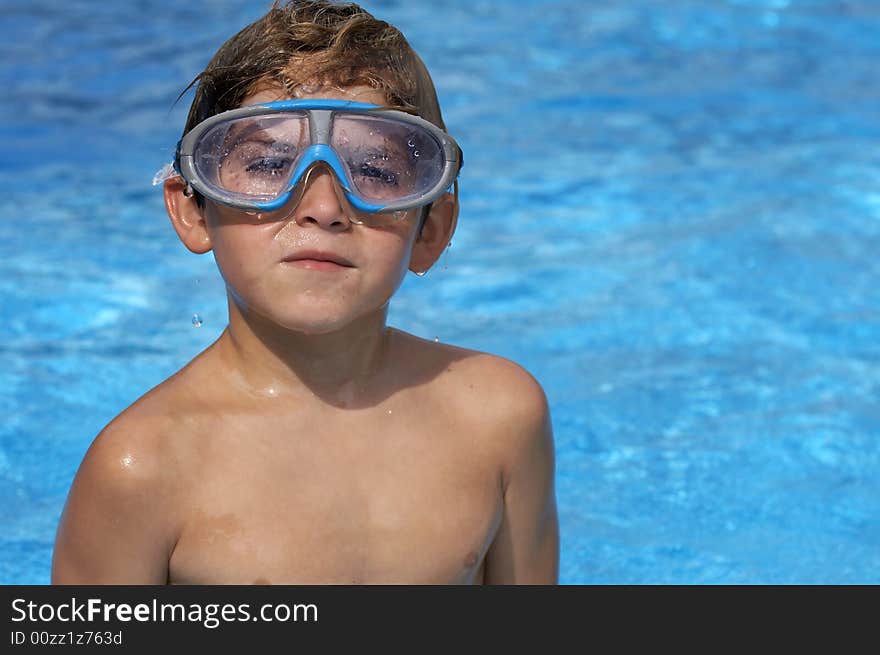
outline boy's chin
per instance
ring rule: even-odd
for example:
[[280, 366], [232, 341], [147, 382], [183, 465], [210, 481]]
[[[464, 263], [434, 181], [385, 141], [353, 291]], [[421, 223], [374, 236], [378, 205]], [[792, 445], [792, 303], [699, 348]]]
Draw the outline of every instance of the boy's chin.
[[244, 298], [233, 292], [230, 296], [230, 320], [234, 323], [233, 314], [237, 314], [258, 334], [282, 333], [287, 332], [304, 336], [319, 336], [352, 331], [356, 333], [368, 333], [376, 329], [381, 330], [385, 325], [390, 297], [380, 294], [370, 298], [361, 298], [359, 302], [351, 302], [344, 292], [317, 293], [305, 295], [301, 294], [262, 294], [258, 297]]

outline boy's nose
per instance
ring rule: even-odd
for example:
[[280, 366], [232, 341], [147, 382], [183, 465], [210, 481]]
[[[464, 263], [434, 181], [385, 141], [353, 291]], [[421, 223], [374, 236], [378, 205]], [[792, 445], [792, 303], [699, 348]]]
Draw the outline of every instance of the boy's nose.
[[326, 229], [341, 231], [350, 228], [351, 221], [347, 214], [352, 211], [345, 200], [334, 173], [328, 167], [319, 164], [307, 170], [301, 181], [300, 199], [294, 211], [294, 219], [300, 225], [314, 224]]

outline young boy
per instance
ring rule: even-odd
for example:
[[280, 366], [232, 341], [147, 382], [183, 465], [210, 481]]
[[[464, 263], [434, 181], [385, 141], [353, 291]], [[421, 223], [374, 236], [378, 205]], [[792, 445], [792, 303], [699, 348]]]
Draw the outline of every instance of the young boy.
[[552, 436], [546, 399], [540, 385], [520, 367], [502, 358], [424, 340], [386, 326], [387, 304], [408, 270], [422, 274], [439, 258], [454, 233], [458, 193], [450, 193], [461, 165], [461, 152], [446, 132], [430, 75], [398, 30], [350, 4], [293, 1], [273, 9], [224, 44], [201, 75], [172, 175], [163, 185], [167, 210], [179, 238], [195, 254], [212, 251], [227, 288], [229, 324], [218, 340], [172, 377], [148, 392], [109, 424], [94, 441], [77, 473], [59, 526], [53, 561], [54, 584], [439, 584], [556, 583], [559, 565]]

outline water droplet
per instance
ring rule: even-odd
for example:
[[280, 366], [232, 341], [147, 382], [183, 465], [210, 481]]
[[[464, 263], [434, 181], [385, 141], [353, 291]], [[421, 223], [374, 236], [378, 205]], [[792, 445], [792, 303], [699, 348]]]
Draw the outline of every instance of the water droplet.
[[392, 410], [388, 409], [390, 410], [387, 410], [387, 414], [391, 415], [392, 414]]
[[420, 156], [420, 152], [418, 150], [414, 150], [413, 153], [413, 157], [417, 158], [418, 157]]
[[427, 271], [425, 270], [423, 271], [416, 271], [415, 274], [420, 277], [422, 277], [426, 275]]
[[434, 342], [437, 343], [439, 343], [439, 337], [437, 336], [434, 337]]
[[203, 325], [203, 321], [199, 314], [195, 313], [192, 318], [192, 323], [194, 327], [200, 327]]

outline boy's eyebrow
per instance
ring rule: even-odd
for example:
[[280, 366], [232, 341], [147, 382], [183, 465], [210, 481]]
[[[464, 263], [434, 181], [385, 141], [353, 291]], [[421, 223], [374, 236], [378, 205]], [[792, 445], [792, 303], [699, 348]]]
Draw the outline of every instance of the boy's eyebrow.
[[[242, 122], [242, 124], [232, 124], [224, 137], [224, 142], [228, 143], [241, 140], [242, 143], [249, 141], [268, 144], [283, 143], [279, 138], [258, 138], [260, 133], [267, 133], [271, 134], [269, 127], [259, 125], [255, 120], [251, 122]], [[299, 130], [300, 142], [302, 139], [302, 134], [306, 132], [305, 130]], [[291, 145], [289, 141], [287, 145]]]
[[267, 140], [247, 138], [247, 139], [241, 141], [236, 145], [241, 146], [253, 144], [264, 146], [271, 151], [289, 152], [293, 151], [296, 152], [297, 148], [295, 144], [283, 142], [276, 140]]
[[223, 138], [225, 143], [236, 142], [245, 135], [244, 133], [248, 131], [252, 132], [256, 131], [256, 127], [253, 122], [247, 123], [242, 122], [240, 123], [233, 123], [228, 129]]

